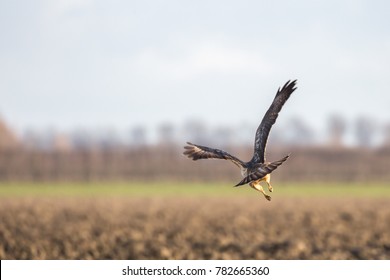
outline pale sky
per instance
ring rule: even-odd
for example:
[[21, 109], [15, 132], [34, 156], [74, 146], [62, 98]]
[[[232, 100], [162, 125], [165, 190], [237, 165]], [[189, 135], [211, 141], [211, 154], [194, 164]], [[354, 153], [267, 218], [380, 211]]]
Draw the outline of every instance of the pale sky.
[[390, 122], [390, 92], [388, 85], [390, 74], [390, 2], [369, 0], [283, 1], [107, 1], [81, 0], [11, 1], [1, 0], [0, 5], [0, 115], [16, 129], [55, 127], [61, 130], [83, 127], [109, 126], [119, 129], [127, 129], [136, 125], [156, 126], [165, 122], [182, 124], [191, 119], [203, 120], [210, 124], [235, 125], [245, 122], [257, 125], [271, 102], [278, 87], [290, 79], [298, 79], [298, 89], [285, 106], [279, 120], [285, 123], [290, 117], [299, 116], [314, 127], [323, 127], [329, 114], [341, 113], [350, 121], [361, 115], [372, 117], [379, 122]]

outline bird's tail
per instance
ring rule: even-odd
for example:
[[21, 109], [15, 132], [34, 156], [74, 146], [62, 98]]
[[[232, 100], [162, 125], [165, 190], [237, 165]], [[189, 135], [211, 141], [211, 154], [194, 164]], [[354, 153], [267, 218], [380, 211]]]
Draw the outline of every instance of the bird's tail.
[[290, 154], [287, 155], [281, 159], [280, 160], [269, 163], [268, 166], [269, 167], [272, 169], [269, 173], [270, 173], [274, 170], [284, 162], [290, 157]]
[[255, 170], [257, 171], [252, 172], [236, 185], [235, 186], [235, 187], [246, 184], [250, 182], [259, 180], [260, 179], [274, 171], [279, 166], [289, 158], [290, 154], [281, 159], [270, 163], [262, 164]]

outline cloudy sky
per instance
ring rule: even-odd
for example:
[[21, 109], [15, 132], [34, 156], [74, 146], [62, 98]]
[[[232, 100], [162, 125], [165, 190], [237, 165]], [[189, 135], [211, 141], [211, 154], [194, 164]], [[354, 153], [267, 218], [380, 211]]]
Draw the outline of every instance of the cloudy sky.
[[199, 119], [214, 125], [238, 125], [243, 122], [257, 125], [273, 98], [277, 88], [289, 79], [298, 79], [298, 88], [282, 112], [280, 122], [284, 122], [297, 115], [314, 127], [323, 127], [329, 114], [340, 113], [349, 121], [361, 115], [372, 117], [379, 122], [390, 122], [390, 91], [388, 85], [390, 78], [390, 2], [370, 0], [282, 1], [165, 1], [24, 0], [0, 1], [0, 116], [17, 129], [55, 127], [61, 130], [68, 130], [77, 127], [112, 127], [123, 130], [136, 125], [156, 126], [166, 122], [181, 124], [190, 119]]

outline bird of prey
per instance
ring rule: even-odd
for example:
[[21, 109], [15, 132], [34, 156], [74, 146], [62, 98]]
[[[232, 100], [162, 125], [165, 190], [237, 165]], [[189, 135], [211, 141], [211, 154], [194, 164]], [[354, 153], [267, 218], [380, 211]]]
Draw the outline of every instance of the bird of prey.
[[279, 88], [273, 101], [263, 118], [256, 132], [253, 157], [250, 161], [245, 162], [230, 154], [222, 150], [194, 144], [187, 142], [187, 146], [184, 147], [184, 152], [183, 154], [194, 160], [205, 159], [221, 159], [228, 160], [232, 162], [241, 169], [241, 173], [244, 178], [237, 184], [234, 186], [237, 187], [243, 185], [248, 184], [253, 188], [261, 192], [267, 200], [271, 201], [271, 196], [267, 195], [259, 182], [264, 181], [268, 184], [268, 189], [271, 193], [273, 189], [270, 183], [271, 173], [273, 171], [284, 162], [288, 159], [290, 155], [287, 155], [281, 159], [273, 162], [266, 162], [265, 157], [266, 145], [271, 128], [275, 122], [283, 106], [290, 96], [296, 89], [296, 80], [292, 81], [289, 80], [282, 88]]

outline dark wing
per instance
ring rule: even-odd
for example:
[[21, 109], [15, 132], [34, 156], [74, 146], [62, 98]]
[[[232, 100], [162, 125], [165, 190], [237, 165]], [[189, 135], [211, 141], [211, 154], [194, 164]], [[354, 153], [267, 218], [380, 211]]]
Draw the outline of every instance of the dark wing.
[[243, 167], [244, 163], [242, 161], [226, 152], [218, 149], [215, 149], [199, 145], [196, 145], [189, 142], [187, 142], [188, 145], [184, 147], [185, 151], [184, 150], [183, 154], [194, 160], [203, 159], [220, 159], [229, 160], [239, 167]]
[[285, 161], [289, 158], [290, 155], [288, 155], [283, 158], [277, 161], [269, 163], [259, 163], [256, 167], [255, 171], [251, 173], [247, 176], [235, 186], [235, 187], [246, 184], [250, 182], [255, 181], [262, 178], [273, 171]]
[[254, 148], [254, 153], [253, 157], [251, 161], [258, 163], [264, 163], [265, 159], [265, 151], [268, 138], [271, 128], [275, 122], [281, 109], [290, 96], [295, 90], [296, 80], [292, 81], [288, 81], [281, 89], [279, 88], [273, 102], [264, 116], [256, 132]]

